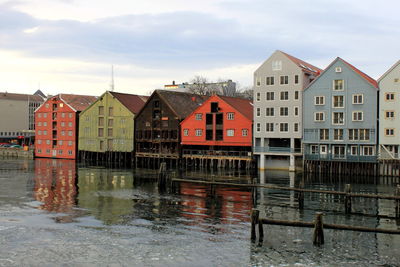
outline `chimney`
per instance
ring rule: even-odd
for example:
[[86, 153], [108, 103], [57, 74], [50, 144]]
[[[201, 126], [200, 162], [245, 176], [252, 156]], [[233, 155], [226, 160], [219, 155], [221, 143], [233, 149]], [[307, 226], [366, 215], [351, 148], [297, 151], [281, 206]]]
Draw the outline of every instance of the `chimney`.
[[175, 85], [175, 81], [173, 79], [172, 84], [173, 85]]

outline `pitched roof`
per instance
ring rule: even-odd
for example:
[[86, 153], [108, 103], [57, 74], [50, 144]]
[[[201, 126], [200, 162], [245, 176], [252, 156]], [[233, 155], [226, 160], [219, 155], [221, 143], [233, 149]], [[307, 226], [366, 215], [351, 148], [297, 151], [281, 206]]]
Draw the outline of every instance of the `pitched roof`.
[[27, 101], [43, 102], [44, 100], [39, 95], [21, 94], [4, 92], [0, 92], [0, 99], [8, 100]]
[[288, 57], [291, 61], [304, 70], [304, 71], [313, 73], [317, 74], [317, 75], [323, 71], [323, 70], [317, 67], [302, 60], [288, 54], [282, 51], [279, 51], [283, 54]]
[[341, 58], [339, 57], [337, 58], [346, 64], [358, 74], [368, 82], [376, 88], [378, 88], [378, 84], [377, 81], [369, 76], [352, 65]]
[[60, 99], [77, 111], [82, 111], [88, 107], [92, 102], [96, 101], [97, 97], [93, 96], [85, 95], [63, 94], [59, 94]]
[[237, 110], [247, 118], [250, 120], [253, 120], [253, 105], [251, 100], [246, 99], [237, 97], [219, 96], [219, 97]]
[[391, 67], [391, 68], [386, 71], [377, 81], [378, 83], [388, 74], [393, 70], [400, 64], [400, 60], [399, 60], [392, 66]]
[[147, 100], [150, 97], [146, 96], [142, 96], [131, 94], [112, 92], [108, 92], [117, 99], [129, 110], [133, 113], [136, 114], [140, 111], [145, 104]]
[[186, 118], [189, 115], [206, 100], [209, 96], [200, 95], [182, 92], [175, 92], [164, 90], [155, 90], [155, 93], [159, 94], [161, 98], [165, 101], [181, 120]]

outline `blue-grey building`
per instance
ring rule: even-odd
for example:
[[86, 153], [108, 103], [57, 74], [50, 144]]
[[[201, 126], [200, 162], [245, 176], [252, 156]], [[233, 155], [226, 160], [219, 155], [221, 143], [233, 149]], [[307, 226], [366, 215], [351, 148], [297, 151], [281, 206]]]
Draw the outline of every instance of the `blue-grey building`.
[[303, 127], [304, 160], [330, 160], [349, 162], [372, 162], [376, 161], [378, 134], [378, 85], [376, 81], [347, 62], [338, 57], [304, 90], [303, 103]]

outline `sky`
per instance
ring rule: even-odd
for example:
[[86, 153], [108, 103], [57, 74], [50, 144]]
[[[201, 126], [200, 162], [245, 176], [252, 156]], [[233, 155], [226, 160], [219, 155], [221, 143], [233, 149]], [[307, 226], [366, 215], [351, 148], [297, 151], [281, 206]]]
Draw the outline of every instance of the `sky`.
[[275, 50], [281, 50], [323, 69], [338, 56], [344, 59], [372, 77], [377, 79], [399, 59], [400, 45], [400, 1], [344, 0], [206, 0], [198, 1], [176, 0], [107, 0], [0, 0], [0, 91], [30, 93], [40, 89], [46, 94], [66, 93], [98, 95], [110, 89], [112, 65], [114, 70], [114, 91], [137, 94], [149, 94], [152, 90], [162, 88], [166, 84], [188, 82], [196, 75], [207, 77], [211, 81], [231, 79], [238, 82], [240, 89], [252, 86], [253, 73]]

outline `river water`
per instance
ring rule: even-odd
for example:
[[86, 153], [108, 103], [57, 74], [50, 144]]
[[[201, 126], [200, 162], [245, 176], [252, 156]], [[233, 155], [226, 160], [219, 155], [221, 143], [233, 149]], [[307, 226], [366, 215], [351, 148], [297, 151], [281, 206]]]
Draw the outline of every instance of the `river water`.
[[[14, 160], [2, 159], [0, 163], [0, 266], [317, 266], [400, 266], [400, 235], [395, 235], [329, 230], [325, 230], [325, 244], [320, 247], [312, 246], [312, 229], [280, 226], [264, 226], [265, 237], [262, 245], [250, 242], [250, 211], [254, 206], [250, 191], [240, 188], [217, 186], [213, 196], [209, 186], [181, 182], [175, 193], [159, 193], [154, 171], [147, 170], [111, 169], [76, 166], [74, 161], [45, 159], [27, 160]], [[297, 197], [293, 192], [258, 188], [256, 205], [264, 216], [275, 219], [312, 221], [316, 212], [324, 212], [324, 222], [360, 226], [400, 229], [400, 221], [394, 219], [394, 200], [353, 199], [353, 215], [343, 214], [343, 199], [337, 196], [305, 193], [305, 209], [301, 211], [297, 208]], [[306, 177], [291, 175], [286, 172], [261, 172], [258, 178], [262, 183], [286, 186], [297, 186], [302, 178], [305, 182], [305, 187], [332, 190], [343, 190], [346, 183], [351, 183], [354, 192], [392, 194], [399, 179], [347, 177]], [[224, 172], [207, 173], [186, 171], [181, 174], [190, 179], [210, 178], [223, 181], [250, 182], [252, 177], [247, 173]]]

